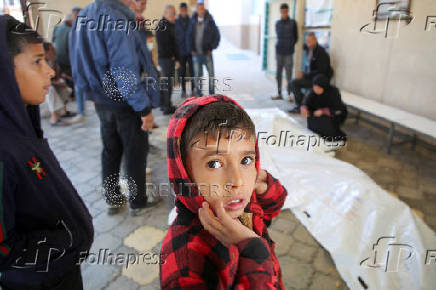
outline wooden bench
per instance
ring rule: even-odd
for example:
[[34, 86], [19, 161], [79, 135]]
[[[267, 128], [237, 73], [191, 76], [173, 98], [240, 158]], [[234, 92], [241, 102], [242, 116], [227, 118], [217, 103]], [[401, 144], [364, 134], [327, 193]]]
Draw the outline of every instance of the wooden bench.
[[413, 137], [409, 140], [403, 141], [399, 143], [412, 142], [413, 149], [415, 147], [417, 134], [418, 135], [424, 136], [433, 140], [436, 140], [436, 121], [401, 110], [378, 102], [373, 100], [367, 99], [345, 91], [341, 91], [341, 95], [344, 102], [347, 106], [357, 111], [356, 120], [358, 123], [361, 113], [364, 113], [378, 118], [390, 123], [388, 138], [387, 153], [390, 154], [396, 127], [401, 127], [409, 130], [413, 132]]

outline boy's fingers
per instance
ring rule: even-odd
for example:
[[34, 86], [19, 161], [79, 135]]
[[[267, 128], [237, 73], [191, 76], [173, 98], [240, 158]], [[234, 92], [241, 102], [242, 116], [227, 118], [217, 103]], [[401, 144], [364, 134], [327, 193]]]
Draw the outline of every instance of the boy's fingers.
[[207, 224], [209, 228], [219, 232], [222, 232], [222, 227], [220, 223], [216, 217], [214, 215], [206, 203], [202, 209], [201, 211], [203, 215], [203, 219], [205, 224]]
[[220, 203], [216, 210], [217, 215], [220, 220], [225, 227], [227, 227], [233, 224], [233, 220], [225, 211], [223, 207], [223, 205], [221, 201]]

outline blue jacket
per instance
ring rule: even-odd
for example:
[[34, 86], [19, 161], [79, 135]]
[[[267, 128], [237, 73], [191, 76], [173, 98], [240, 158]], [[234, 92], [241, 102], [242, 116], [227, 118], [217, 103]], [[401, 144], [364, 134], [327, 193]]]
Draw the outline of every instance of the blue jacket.
[[294, 52], [295, 45], [298, 41], [298, 29], [296, 21], [288, 17], [286, 20], [281, 19], [276, 22], [276, 30], [277, 38], [276, 49], [276, 53], [282, 55], [292, 55]]
[[1, 274], [0, 283], [9, 289], [18, 284], [24, 289], [34, 289], [33, 287], [53, 282], [76, 268], [82, 254], [90, 249], [93, 238], [93, 230], [92, 219], [86, 206], [57, 160], [41, 130], [39, 107], [24, 104], [22, 100], [15, 76], [12, 62], [7, 48], [6, 27], [17, 27], [17, 21], [8, 15], [0, 17], [0, 270]]
[[187, 40], [188, 29], [191, 21], [191, 19], [188, 15], [186, 18], [182, 18], [179, 14], [179, 16], [176, 20], [175, 25], [175, 32], [179, 50], [179, 55], [182, 56], [186, 56], [191, 54], [191, 52], [188, 45]]
[[[204, 22], [203, 47], [203, 52], [211, 51], [217, 48], [219, 44], [220, 40], [220, 34], [219, 30], [214, 21], [213, 17], [207, 12], [204, 18]], [[196, 51], [195, 42], [195, 28], [198, 21], [198, 17], [197, 13], [193, 13], [187, 34], [187, 47], [191, 52]]]
[[153, 71], [153, 67], [149, 64], [144, 67], [145, 62], [141, 59], [144, 55], [145, 40], [138, 45], [140, 31], [136, 30], [132, 27], [136, 21], [134, 13], [126, 6], [117, 0], [96, 0], [79, 13], [78, 17], [73, 25], [70, 38], [70, 57], [74, 81], [78, 88], [83, 94], [85, 98], [101, 104], [120, 107], [130, 107], [139, 114], [144, 115], [148, 114], [156, 102], [147, 90], [147, 83], [141, 80], [141, 74]]

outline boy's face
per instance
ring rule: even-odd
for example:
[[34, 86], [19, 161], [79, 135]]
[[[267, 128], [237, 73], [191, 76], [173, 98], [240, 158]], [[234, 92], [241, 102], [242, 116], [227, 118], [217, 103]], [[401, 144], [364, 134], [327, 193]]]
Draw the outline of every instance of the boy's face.
[[45, 96], [48, 92], [50, 85], [50, 80], [54, 75], [54, 71], [49, 66], [45, 60], [45, 56], [42, 44], [28, 44], [21, 53], [16, 55], [14, 58], [14, 62], [15, 76], [17, 81], [21, 96], [25, 104], [32, 105], [39, 105], [45, 100]]
[[242, 213], [250, 200], [255, 184], [257, 173], [255, 166], [255, 141], [254, 136], [245, 135], [238, 129], [229, 139], [228, 134], [223, 132], [217, 146], [217, 136], [209, 136], [202, 134], [196, 136], [190, 144], [186, 156], [186, 160], [187, 170], [200, 192], [213, 209], [217, 208], [221, 201], [227, 213], [234, 219], [238, 218]]

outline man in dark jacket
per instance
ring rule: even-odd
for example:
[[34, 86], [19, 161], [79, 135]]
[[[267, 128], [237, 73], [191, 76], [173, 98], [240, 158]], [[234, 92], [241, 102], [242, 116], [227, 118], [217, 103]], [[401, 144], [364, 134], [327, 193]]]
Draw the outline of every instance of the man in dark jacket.
[[198, 2], [196, 11], [192, 17], [187, 36], [187, 40], [190, 50], [192, 53], [194, 73], [197, 82], [196, 87], [196, 93], [198, 96], [202, 96], [201, 80], [203, 73], [203, 65], [205, 65], [207, 69], [209, 77], [209, 94], [213, 95], [215, 91], [214, 76], [214, 69], [212, 51], [218, 47], [220, 40], [220, 33], [211, 14], [205, 9], [203, 1], [198, 1]]
[[308, 127], [316, 133], [324, 137], [331, 137], [342, 138], [347, 135], [341, 131], [340, 126], [345, 122], [347, 115], [346, 105], [342, 101], [339, 89], [329, 84], [329, 80], [327, 76], [318, 73], [313, 80], [313, 87], [305, 97], [302, 103], [301, 110], [301, 115], [308, 118]]
[[[187, 65], [189, 69], [189, 75], [192, 79], [193, 75], [193, 70], [192, 55], [187, 44], [186, 38], [189, 26], [191, 19], [188, 14], [188, 9], [187, 4], [184, 2], [180, 4], [180, 13], [175, 23], [176, 37], [178, 45], [179, 50], [180, 62], [180, 74], [182, 90], [182, 98], [186, 97], [186, 79]], [[191, 81], [191, 89], [193, 94], [195, 84], [193, 78]]]
[[0, 16], [0, 240], [0, 289], [52, 289], [75, 290], [83, 289], [79, 261], [90, 249], [93, 239], [93, 230], [92, 219], [85, 205], [63, 170], [44, 137], [40, 121], [39, 106], [43, 101], [50, 85], [50, 78], [54, 76], [54, 72], [44, 60], [43, 39], [35, 32], [10, 16]]
[[[109, 208], [108, 214], [118, 213], [127, 202], [127, 198], [121, 194], [118, 183], [121, 160], [124, 154], [127, 177], [136, 183], [136, 190], [131, 185], [128, 191], [131, 195], [129, 199], [131, 215], [138, 215], [146, 213], [146, 208], [153, 205], [147, 201], [145, 184], [146, 156], [146, 149], [147, 136], [143, 131], [152, 131], [153, 117], [152, 113], [153, 103], [148, 84], [142, 80], [141, 75], [145, 70], [152, 71], [151, 63], [146, 67], [138, 48], [138, 31], [128, 31], [119, 28], [113, 23], [120, 23], [130, 27], [129, 23], [136, 23], [135, 14], [128, 7], [132, 0], [96, 0], [79, 13], [76, 23], [72, 28], [70, 43], [70, 57], [72, 65], [74, 82], [86, 98], [94, 101], [97, 114], [100, 120], [100, 127], [103, 144], [102, 159], [102, 174], [106, 200]], [[101, 22], [101, 18], [108, 24], [102, 29], [92, 29], [88, 27], [89, 23]]]
[[312, 87], [313, 83], [313, 79], [316, 75], [321, 74], [326, 75], [329, 81], [333, 75], [333, 69], [331, 68], [329, 55], [323, 47], [319, 45], [315, 34], [311, 32], [307, 35], [306, 45], [308, 56], [309, 64], [307, 72], [303, 73], [302, 72], [298, 73], [297, 78], [292, 80], [291, 84], [291, 88], [294, 95], [295, 99], [296, 106], [289, 112], [294, 113], [299, 113], [301, 104], [303, 97], [302, 89], [307, 89]]
[[277, 68], [276, 75], [278, 90], [278, 94], [272, 97], [273, 100], [277, 100], [282, 99], [282, 76], [283, 68], [285, 69], [287, 80], [287, 91], [289, 96], [291, 93], [291, 86], [293, 63], [293, 57], [295, 45], [298, 41], [298, 30], [296, 21], [294, 19], [290, 19], [289, 14], [289, 8], [287, 4], [282, 4], [280, 7], [281, 19], [276, 22], [276, 32], [277, 36], [276, 53]]
[[158, 62], [161, 69], [163, 80], [166, 82], [161, 82], [162, 97], [161, 104], [161, 109], [166, 116], [174, 113], [175, 109], [171, 102], [171, 98], [175, 74], [175, 63], [179, 60], [178, 47], [175, 32], [175, 25], [176, 11], [174, 5], [167, 5], [164, 9], [164, 14], [158, 25], [158, 28], [156, 32], [156, 36], [158, 48]]

